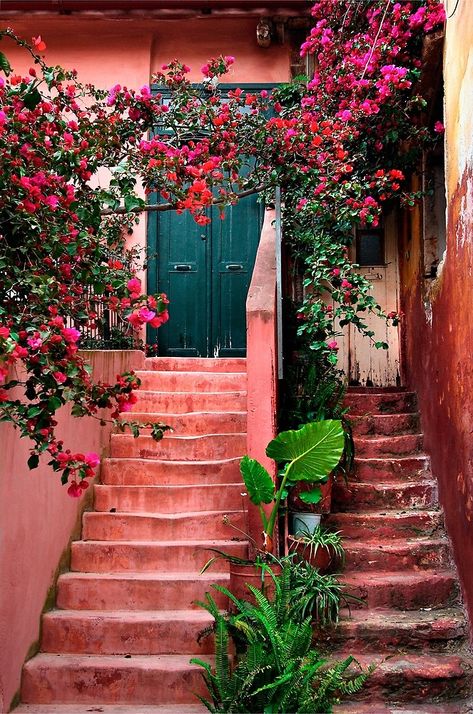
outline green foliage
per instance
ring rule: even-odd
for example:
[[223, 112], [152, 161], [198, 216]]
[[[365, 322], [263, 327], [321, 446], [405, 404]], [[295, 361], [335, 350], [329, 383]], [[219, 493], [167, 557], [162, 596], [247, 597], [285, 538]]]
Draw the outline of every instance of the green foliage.
[[[353, 694], [361, 689], [371, 670], [363, 671], [351, 655], [338, 662], [331, 662], [312, 646], [313, 635], [311, 617], [301, 617], [301, 610], [294, 609], [295, 594], [291, 583], [291, 565], [286, 565], [281, 575], [275, 577], [275, 596], [272, 602], [253, 586], [247, 586], [254, 599], [255, 605], [243, 600], [235, 600], [225, 587], [213, 586], [218, 590], [230, 596], [237, 606], [236, 612], [232, 614], [221, 613], [211, 595], [207, 593], [205, 602], [198, 603], [211, 614], [215, 621], [215, 666], [196, 658], [190, 661], [201, 666], [209, 697], [199, 697], [208, 710], [216, 714], [234, 712], [263, 712], [268, 714], [332, 712], [332, 708], [342, 697]], [[233, 639], [238, 653], [232, 663], [229, 656], [230, 643]]]

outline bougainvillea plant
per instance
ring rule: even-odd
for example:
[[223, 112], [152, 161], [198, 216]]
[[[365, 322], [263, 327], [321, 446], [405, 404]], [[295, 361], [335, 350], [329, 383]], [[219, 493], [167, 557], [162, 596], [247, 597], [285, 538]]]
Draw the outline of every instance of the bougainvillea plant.
[[[209, 223], [209, 206], [218, 205], [221, 214], [240, 197], [281, 185], [285, 193], [285, 223], [288, 240], [305, 251], [307, 291], [300, 329], [311, 334], [311, 348], [334, 361], [336, 325], [342, 318], [364, 329], [360, 313], [367, 310], [383, 313], [369, 294], [369, 285], [352, 268], [346, 251], [355, 225], [376, 224], [384, 202], [395, 196], [413, 201], [403, 188], [406, 167], [415, 160], [408, 141], [419, 145], [430, 136], [419, 122], [422, 100], [411, 93], [420, 69], [421, 36], [443, 23], [443, 6], [436, 0], [397, 4], [378, 0], [360, 5], [321, 0], [313, 8], [314, 27], [301, 52], [315, 53], [317, 70], [309, 82], [297, 81], [289, 88], [255, 94], [235, 89], [222, 96], [218, 84], [235, 60], [230, 55], [212, 59], [202, 68], [203, 82], [196, 87], [188, 79], [189, 68], [174, 59], [152, 78], [158, 92], [146, 85], [137, 91], [116, 84], [107, 91], [80, 83], [76, 72], [49, 66], [45, 60], [46, 43], [40, 36], [27, 43], [8, 28], [0, 32], [1, 43], [15, 42], [31, 55], [31, 67], [25, 77], [14, 73], [5, 54], [0, 53], [0, 260], [0, 419], [10, 421], [33, 441], [29, 465], [34, 468], [45, 451], [73, 497], [81, 494], [99, 461], [96, 454], [72, 454], [56, 436], [55, 413], [69, 403], [74, 416], [98, 416], [101, 408], [111, 408], [114, 421], [131, 408], [139, 381], [133, 373], [120, 376], [114, 385], [95, 383], [79, 350], [82, 331], [96, 322], [99, 305], [117, 313], [136, 331], [148, 324], [156, 328], [168, 319], [166, 296], [143, 294], [134, 252], [127, 249], [126, 236], [140, 212], [168, 210], [189, 211], [198, 224]], [[332, 313], [324, 307], [323, 293], [328, 291], [339, 305]], [[164, 426], [155, 424], [152, 436], [161, 438]], [[140, 426], [130, 421], [133, 434]]]

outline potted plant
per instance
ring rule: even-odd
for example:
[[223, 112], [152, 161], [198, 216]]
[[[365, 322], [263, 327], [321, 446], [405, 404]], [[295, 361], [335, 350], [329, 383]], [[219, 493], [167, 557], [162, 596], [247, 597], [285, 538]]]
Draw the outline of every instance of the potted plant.
[[344, 564], [344, 551], [341, 540], [340, 533], [332, 531], [319, 525], [313, 530], [301, 530], [292, 535], [288, 535], [287, 541], [288, 545], [289, 553], [293, 553], [298, 561], [305, 561], [318, 570], [322, 574], [336, 571]]
[[[274, 565], [274, 535], [281, 502], [287, 497], [289, 485], [301, 482], [310, 482], [314, 500], [320, 491], [320, 484], [324, 482], [340, 461], [344, 446], [344, 434], [341, 422], [337, 420], [325, 420], [306, 424], [299, 429], [282, 432], [267, 445], [266, 452], [268, 457], [275, 460], [282, 468], [279, 474], [279, 483], [275, 484], [271, 476], [262, 464], [248, 456], [244, 456], [240, 464], [241, 474], [250, 500], [258, 509], [262, 525], [263, 547], [256, 550], [256, 557], [251, 560], [239, 559], [218, 550], [201, 571], [204, 572], [217, 558], [224, 557], [230, 561], [230, 591], [235, 592], [247, 592], [245, 583], [251, 580], [264, 583], [265, 570], [264, 564]], [[263, 507], [273, 504], [268, 513]]]

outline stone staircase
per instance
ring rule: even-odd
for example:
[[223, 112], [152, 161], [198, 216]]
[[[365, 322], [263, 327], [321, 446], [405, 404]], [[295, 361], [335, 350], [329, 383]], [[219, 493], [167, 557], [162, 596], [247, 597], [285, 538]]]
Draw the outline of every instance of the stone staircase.
[[337, 484], [330, 524], [342, 532], [346, 554], [346, 568], [343, 579], [351, 593], [363, 598], [365, 604], [354, 604], [330, 639], [330, 649], [352, 654], [363, 664], [376, 663], [377, 667], [356, 699], [359, 703], [341, 706], [336, 712], [350, 714], [394, 712], [409, 714], [473, 711], [467, 702], [472, 682], [472, 660], [468, 651], [468, 627], [459, 598], [459, 587], [438, 503], [436, 482], [431, 472], [429, 458], [424, 452], [415, 394], [403, 391], [364, 389], [350, 389], [347, 397], [356, 445], [355, 470], [347, 485], [343, 480]]
[[210, 637], [197, 642], [197, 634], [210, 624], [212, 618], [192, 602], [202, 598], [213, 582], [228, 585], [228, 564], [222, 560], [201, 577], [199, 570], [212, 554], [206, 549], [214, 547], [245, 556], [248, 543], [238, 539], [238, 533], [222, 523], [224, 514], [230, 514], [232, 523], [246, 530], [239, 463], [246, 450], [246, 359], [175, 359], [153, 358], [145, 361], [145, 371], [137, 373], [142, 382], [133, 418], [167, 423], [176, 430], [157, 443], [149, 436], [112, 435], [110, 457], [103, 461], [100, 485], [95, 486], [95, 511], [84, 513], [82, 540], [72, 543], [71, 570], [58, 579], [57, 608], [43, 616], [41, 652], [25, 664], [22, 685], [22, 706], [16, 711], [80, 713], [94, 711], [148, 713], [202, 711], [193, 692], [205, 693], [199, 668], [188, 663], [192, 656], [206, 657], [213, 651]]
[[[214, 582], [228, 583], [226, 562], [200, 577], [198, 570], [208, 557], [205, 548], [213, 546], [244, 554], [247, 544], [223, 523], [222, 515], [231, 512], [232, 522], [246, 529], [238, 464], [246, 448], [245, 360], [147, 359], [134, 416], [165, 421], [176, 431], [158, 444], [145, 434], [137, 439], [121, 434], [112, 436], [111, 455], [102, 465], [102, 484], [95, 487], [95, 511], [84, 514], [83, 539], [72, 545], [71, 571], [59, 577], [56, 609], [43, 616], [41, 653], [25, 664], [20, 712], [78, 714], [97, 711], [112, 714], [181, 714], [204, 711], [191, 692], [203, 692], [199, 671], [188, 663], [191, 656], [211, 656], [212, 644], [209, 637], [197, 642], [197, 635], [210, 621], [206, 613], [193, 605]], [[329, 636], [329, 651], [352, 654], [362, 663], [379, 665], [355, 700], [337, 708], [338, 714], [424, 713], [471, 712], [466, 703], [471, 683], [471, 662], [467, 649], [467, 625], [459, 599], [458, 581], [451, 560], [428, 456], [423, 453], [415, 394], [364, 389], [348, 393], [357, 451], [354, 477], [336, 486], [331, 524], [344, 534], [347, 562], [343, 578], [350, 592], [365, 599], [344, 616], [339, 628]]]

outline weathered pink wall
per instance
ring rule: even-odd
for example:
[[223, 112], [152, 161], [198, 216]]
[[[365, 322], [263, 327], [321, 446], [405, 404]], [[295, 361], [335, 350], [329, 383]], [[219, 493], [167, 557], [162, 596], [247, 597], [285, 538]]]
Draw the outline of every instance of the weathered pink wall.
[[426, 447], [432, 458], [433, 473], [439, 480], [440, 496], [471, 622], [473, 618], [473, 365], [473, 137], [473, 3], [460, 2], [454, 15], [447, 23], [445, 51], [445, 101], [447, 193], [447, 248], [443, 266], [429, 291], [423, 280], [421, 226], [419, 211], [413, 215], [409, 233], [402, 248], [403, 264], [401, 273], [404, 310], [406, 314], [405, 345], [406, 371], [410, 386], [418, 391]]
[[[60, 477], [45, 464], [30, 473], [27, 466], [29, 441], [20, 438], [11, 425], [0, 423], [1, 461], [0, 466], [0, 712], [8, 711], [12, 699], [19, 686], [22, 665], [29, 650], [39, 637], [40, 615], [60, 560], [78, 520], [81, 504], [78, 500], [70, 498], [60, 482]], [[102, 454], [108, 445], [110, 428], [101, 426], [95, 419], [72, 419], [64, 412], [59, 419], [59, 433], [67, 446], [82, 453], [92, 451]], [[94, 369], [94, 378], [113, 382], [117, 374], [131, 368], [142, 368], [144, 356], [141, 352], [112, 351], [86, 353]]]

